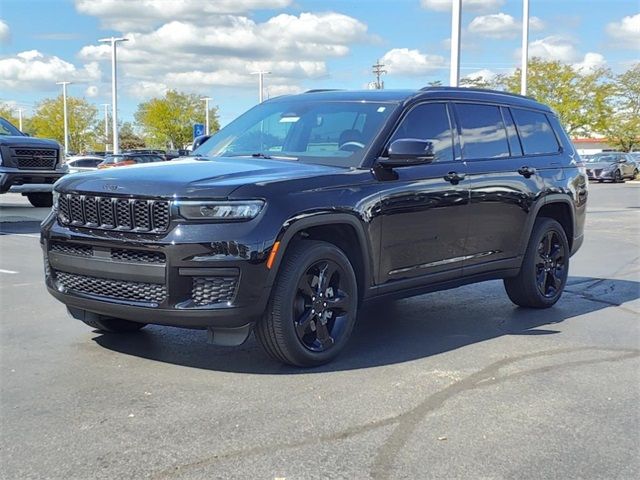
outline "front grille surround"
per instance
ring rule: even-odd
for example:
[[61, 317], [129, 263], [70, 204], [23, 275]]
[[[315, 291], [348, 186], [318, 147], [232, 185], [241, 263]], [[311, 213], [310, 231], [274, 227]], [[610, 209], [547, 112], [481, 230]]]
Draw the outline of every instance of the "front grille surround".
[[168, 230], [170, 223], [170, 202], [166, 200], [152, 200], [148, 199], [70, 194], [60, 194], [58, 202], [58, 219], [61, 224], [79, 227], [94, 228], [109, 230], [130, 231], [140, 233], [163, 233]]
[[57, 285], [62, 291], [81, 294], [119, 301], [129, 301], [150, 304], [161, 304], [167, 299], [167, 289], [165, 285], [161, 284], [137, 282], [109, 279], [76, 274], [53, 270]]

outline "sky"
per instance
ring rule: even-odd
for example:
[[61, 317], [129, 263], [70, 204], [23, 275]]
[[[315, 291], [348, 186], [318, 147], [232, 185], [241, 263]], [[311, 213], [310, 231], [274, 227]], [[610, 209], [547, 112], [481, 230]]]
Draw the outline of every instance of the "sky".
[[[72, 81], [68, 95], [82, 96], [98, 106], [111, 101], [110, 48], [97, 40], [115, 35], [130, 38], [118, 47], [118, 96], [120, 120], [131, 121], [139, 103], [172, 89], [209, 96], [218, 108], [222, 126], [258, 102], [258, 79], [251, 72], [262, 70], [273, 72], [265, 78], [265, 96], [295, 93], [314, 88], [364, 89], [374, 79], [370, 67], [379, 59], [385, 65], [384, 88], [419, 88], [435, 80], [448, 83], [451, 25], [450, 0], [0, 0], [0, 102], [22, 107], [29, 113], [41, 100], [60, 94], [56, 81]], [[619, 73], [640, 60], [640, 0], [530, 0], [530, 57], [559, 60], [584, 70], [604, 65]], [[463, 0], [461, 44], [461, 76], [487, 76], [512, 72], [519, 64], [522, 9], [522, 0]]]

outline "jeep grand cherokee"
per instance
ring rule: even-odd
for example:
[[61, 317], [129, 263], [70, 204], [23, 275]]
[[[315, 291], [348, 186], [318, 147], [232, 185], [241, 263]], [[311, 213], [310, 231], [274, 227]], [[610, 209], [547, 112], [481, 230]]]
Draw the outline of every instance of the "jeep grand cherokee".
[[189, 159], [67, 176], [55, 185], [55, 205], [42, 228], [47, 288], [75, 317], [101, 332], [131, 332], [150, 324], [207, 329], [212, 343], [237, 346], [252, 332], [271, 357], [294, 366], [316, 366], [334, 358], [344, 347], [354, 327], [359, 306], [372, 299], [410, 296], [492, 279], [503, 279], [509, 299], [522, 307], [547, 308], [557, 303], [566, 284], [570, 257], [582, 244], [588, 183], [579, 158], [553, 111], [526, 97], [482, 90], [428, 87], [419, 91], [317, 91], [275, 98], [258, 105], [212, 136]]

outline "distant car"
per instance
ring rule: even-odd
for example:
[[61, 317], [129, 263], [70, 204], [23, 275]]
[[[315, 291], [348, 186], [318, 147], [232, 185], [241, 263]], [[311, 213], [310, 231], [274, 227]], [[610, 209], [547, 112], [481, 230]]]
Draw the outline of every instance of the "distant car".
[[108, 155], [102, 162], [98, 164], [97, 168], [102, 169], [127, 166], [138, 164], [146, 163], [161, 162], [166, 160], [163, 157], [157, 154], [121, 154], [117, 155]]
[[598, 182], [611, 181], [617, 183], [622, 182], [626, 179], [634, 179], [638, 174], [638, 167], [631, 154], [620, 152], [604, 152], [592, 155], [588, 158], [583, 158], [586, 166], [586, 170], [589, 180], [597, 180]]
[[104, 158], [96, 156], [77, 156], [67, 160], [66, 163], [69, 173], [76, 173], [86, 171], [92, 171], [97, 169], [99, 164], [103, 162]]

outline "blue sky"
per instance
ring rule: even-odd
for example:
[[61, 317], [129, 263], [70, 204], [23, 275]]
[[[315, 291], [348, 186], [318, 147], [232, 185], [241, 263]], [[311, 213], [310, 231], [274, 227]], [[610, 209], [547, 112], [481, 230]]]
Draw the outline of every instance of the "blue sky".
[[[268, 96], [314, 88], [364, 88], [372, 79], [371, 66], [379, 57], [386, 65], [385, 88], [421, 87], [433, 80], [447, 80], [450, 28], [449, 0], [180, 0], [2, 0], [0, 7], [0, 100], [30, 109], [41, 100], [59, 93], [55, 81], [70, 80], [77, 82], [68, 88], [71, 95], [83, 96], [97, 105], [110, 102], [110, 66], [108, 52], [96, 40], [113, 35], [126, 35], [133, 40], [119, 49], [119, 112], [122, 120], [132, 120], [138, 103], [171, 88], [211, 96], [219, 107], [223, 125], [257, 101], [257, 78], [249, 72], [263, 68], [274, 72], [266, 80]], [[531, 20], [530, 55], [556, 59], [586, 69], [602, 65], [619, 72], [640, 59], [640, 2], [633, 0], [530, 0]], [[519, 63], [521, 0], [463, 0], [461, 75], [490, 75], [512, 71]]]

